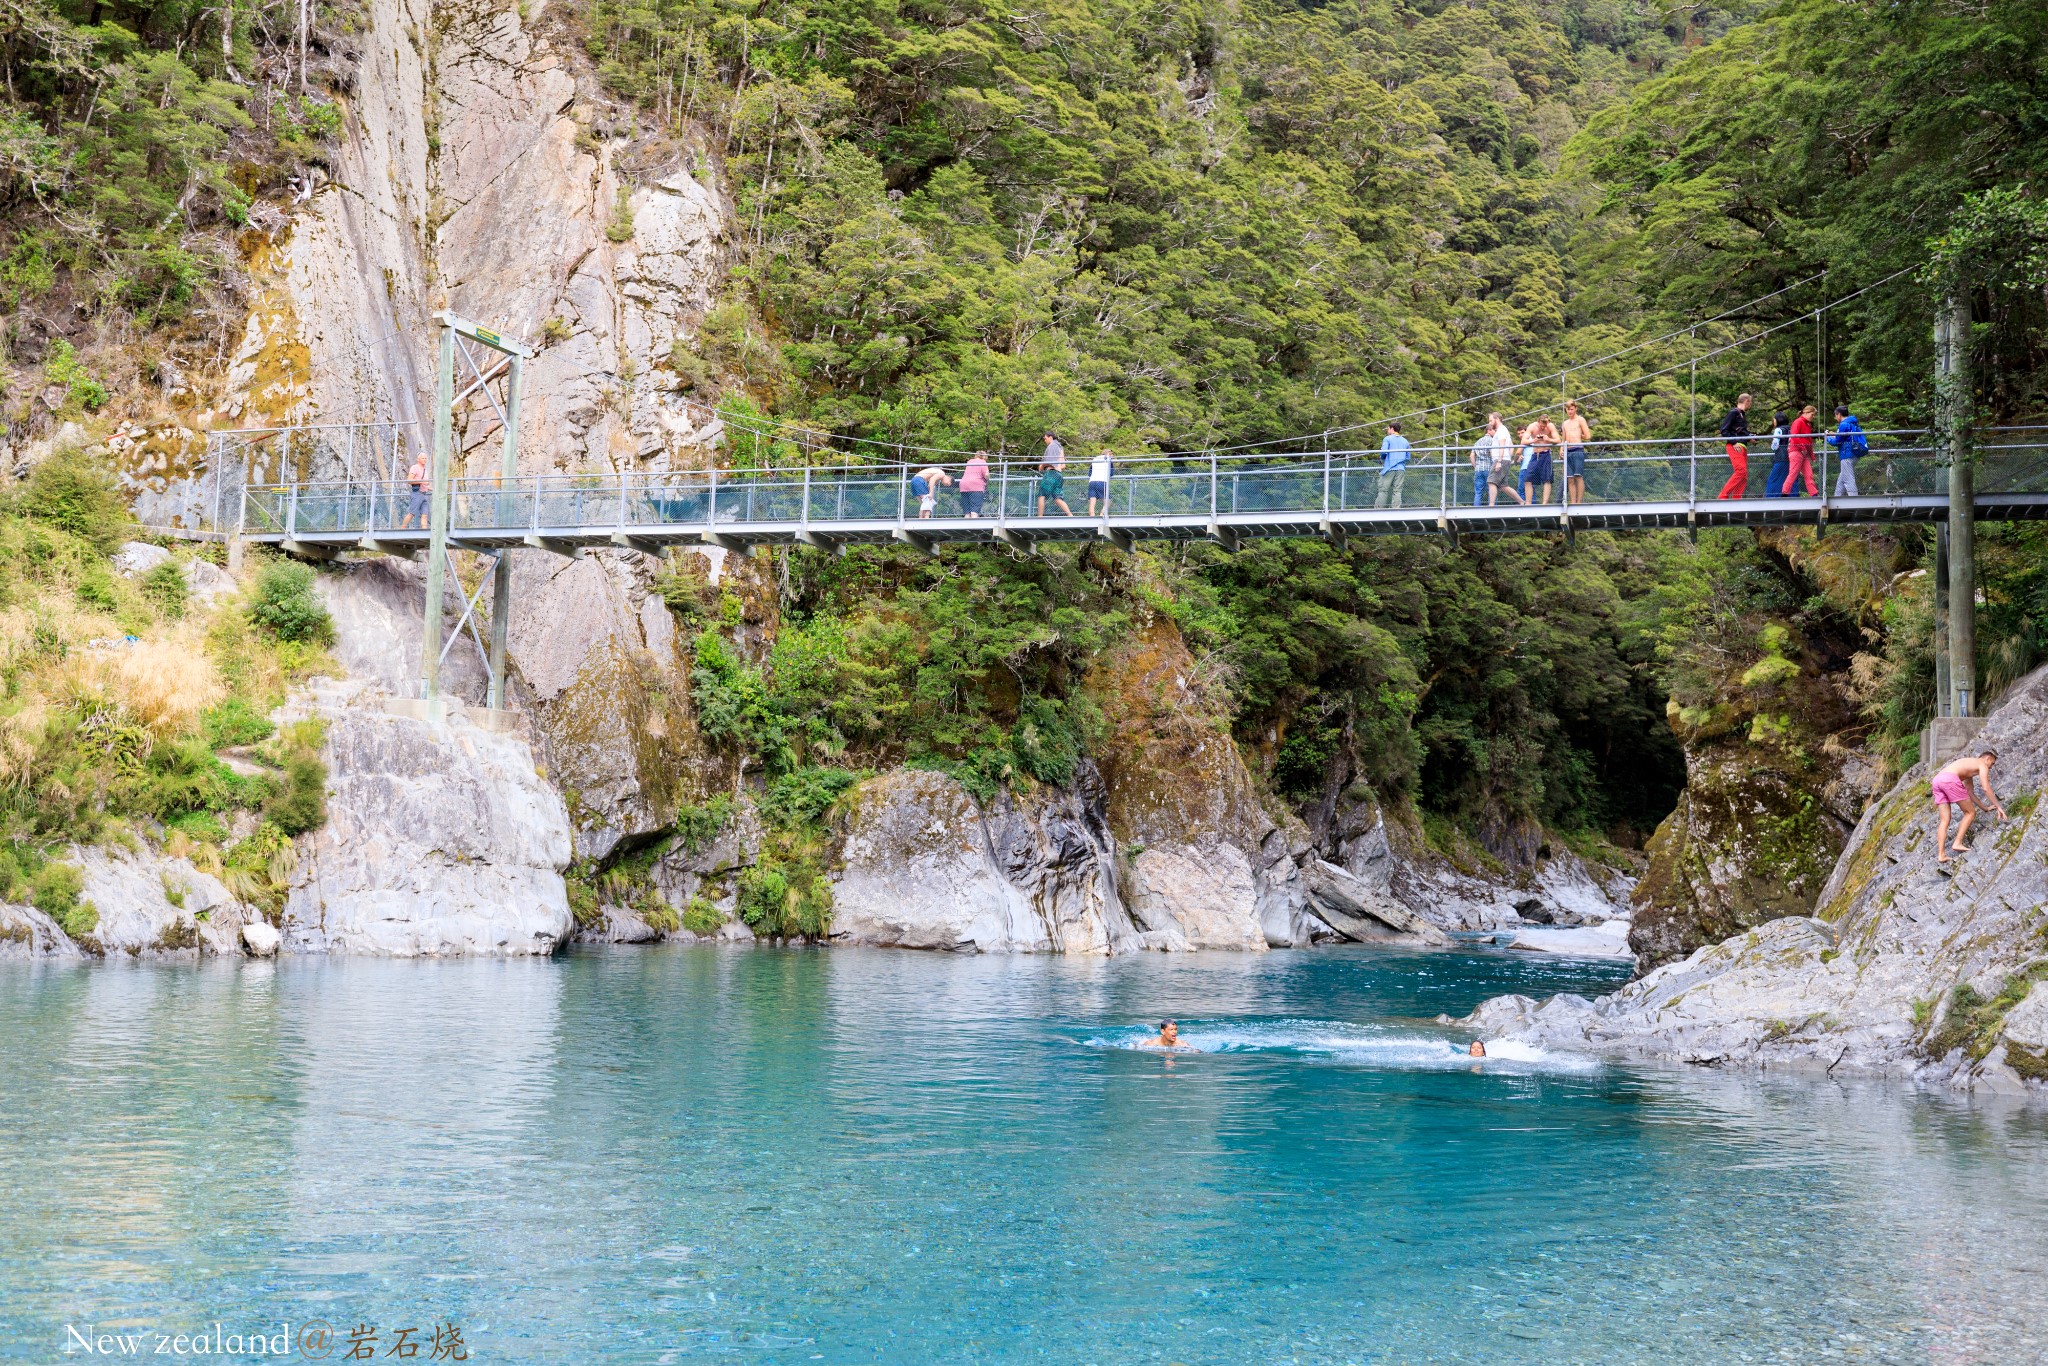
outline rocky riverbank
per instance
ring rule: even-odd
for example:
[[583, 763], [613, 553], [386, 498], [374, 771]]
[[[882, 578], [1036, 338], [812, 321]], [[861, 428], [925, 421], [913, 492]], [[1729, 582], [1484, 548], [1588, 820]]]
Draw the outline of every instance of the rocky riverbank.
[[1564, 1048], [1712, 1065], [1790, 1066], [1911, 1076], [1972, 1091], [2017, 1092], [2048, 1084], [2048, 900], [2043, 894], [2048, 835], [2035, 804], [2048, 772], [2048, 671], [2042, 669], [2011, 690], [1989, 718], [1980, 742], [2000, 752], [1994, 779], [2013, 819], [1979, 825], [1972, 850], [1945, 873], [1936, 867], [1926, 769], [1917, 766], [1864, 812], [1819, 896], [1815, 914], [1775, 919], [1653, 971], [1608, 998], [1496, 998], [1457, 1024], [1483, 1033]]

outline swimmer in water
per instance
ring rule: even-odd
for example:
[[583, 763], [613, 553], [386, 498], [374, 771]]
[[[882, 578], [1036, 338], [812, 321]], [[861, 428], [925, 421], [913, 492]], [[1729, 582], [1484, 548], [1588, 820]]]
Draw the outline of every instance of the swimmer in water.
[[1475, 1039], [1471, 1043], [1468, 1049], [1468, 1056], [1475, 1058], [1481, 1058], [1487, 1056], [1486, 1048], [1483, 1042]]
[[1169, 1019], [1160, 1022], [1159, 1033], [1155, 1039], [1146, 1041], [1143, 1046], [1173, 1051], [1180, 1051], [1186, 1047], [1178, 1041], [1177, 1023], [1173, 1020]]

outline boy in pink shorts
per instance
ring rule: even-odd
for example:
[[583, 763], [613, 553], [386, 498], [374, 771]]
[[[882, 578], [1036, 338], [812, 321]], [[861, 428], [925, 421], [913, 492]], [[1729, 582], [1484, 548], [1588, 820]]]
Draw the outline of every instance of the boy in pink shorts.
[[[2008, 818], [1989, 782], [1989, 772], [1997, 757], [1995, 750], [1986, 749], [1976, 756], [1959, 758], [1936, 773], [1932, 780], [1932, 795], [1939, 812], [1937, 843], [1937, 864], [1947, 864], [1951, 853], [1968, 852], [1970, 847], [1964, 840], [1980, 808], [1971, 799], [1970, 782], [1973, 777], [1982, 790], [1986, 803], [1997, 812], [2001, 820]], [[1953, 807], [1961, 806], [1964, 813], [1956, 830], [1953, 847], [1948, 844], [1948, 833]]]

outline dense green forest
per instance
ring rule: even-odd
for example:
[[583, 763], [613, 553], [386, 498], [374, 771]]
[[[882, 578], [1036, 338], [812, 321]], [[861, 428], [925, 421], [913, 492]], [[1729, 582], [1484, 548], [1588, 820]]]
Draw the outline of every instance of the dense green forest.
[[[1015, 10], [971, 0], [593, 0], [566, 13], [605, 89], [653, 128], [685, 130], [721, 157], [735, 210], [736, 261], [722, 300], [670, 364], [706, 396], [838, 437], [1029, 452], [1041, 430], [1126, 453], [1296, 442], [1414, 412], [1428, 431], [1582, 396], [1601, 437], [1672, 436], [1694, 419], [1686, 359], [1772, 327], [1769, 337], [1698, 366], [1707, 420], [1740, 389], [1771, 406], [1848, 399], [1871, 427], [1922, 425], [1931, 411], [1931, 302], [1960, 271], [1975, 304], [1978, 411], [1990, 422], [2042, 419], [2048, 235], [2038, 181], [2048, 150], [2048, 9], [2034, 0], [1787, 0], [1666, 10], [1624, 0], [1292, 4], [1277, 0], [1052, 0]], [[1169, 611], [1228, 698], [1240, 740], [1274, 788], [1298, 800], [1359, 777], [1474, 832], [1528, 819], [1632, 843], [1667, 809], [1684, 775], [1664, 699], [1760, 652], [1764, 625], [1789, 623], [1835, 668], [1856, 656], [1873, 731], [1901, 758], [1928, 699], [1925, 602], [1824, 582], [1802, 558], [1742, 533], [1689, 544], [1652, 536], [1472, 546], [1268, 544], [1241, 552], [962, 554], [931, 565], [885, 555], [782, 565], [784, 632], [768, 659], [742, 659], [705, 620], [696, 677], [709, 732], [787, 773], [887, 756], [942, 763], [979, 782], [1063, 776], [1091, 741], [1077, 681], [1132, 613]], [[225, 237], [337, 122], [351, 18], [344, 8], [0, 0], [0, 288], [16, 321], [70, 305], [143, 334], [229, 318]], [[2033, 532], [1993, 530], [1985, 553], [1987, 676], [2010, 679], [2048, 646], [2048, 598]], [[1924, 545], [1909, 535], [1870, 570], [1884, 585], [1919, 562]], [[797, 446], [747, 443], [746, 459], [795, 459]]]
[[[1924, 425], [1932, 398], [1930, 238], [1973, 224], [1977, 272], [1981, 411], [2007, 423], [2040, 414], [2043, 221], [2030, 182], [2045, 144], [2040, 7], [1791, 3], [1729, 11], [1586, 4], [1056, 6], [1024, 16], [944, 4], [725, 12], [706, 5], [596, 5], [588, 41], [611, 87], [656, 109], [684, 108], [723, 135], [745, 241], [731, 296], [677, 363], [686, 374], [740, 376], [761, 404], [812, 428], [881, 440], [1029, 452], [1041, 430], [1126, 452], [1272, 442], [1446, 405], [1418, 426], [1470, 429], [1494, 403], [1513, 414], [1556, 401], [1546, 385], [1463, 406], [1455, 400], [1565, 369], [1604, 437], [1677, 435], [1694, 419], [1685, 358], [1772, 329], [1699, 367], [1708, 422], [1742, 389], [1768, 405], [1850, 400], [1871, 427]], [[1742, 675], [1769, 625], [1791, 625], [1817, 668], [1861, 663], [1855, 689], [1882, 749], [1903, 761], [1932, 697], [1926, 604], [1871, 593], [1925, 553], [1922, 538], [1872, 545], [1861, 586], [1828, 581], [1799, 558], [1735, 533], [1694, 548], [1660, 538], [1340, 550], [1304, 543], [1154, 557], [1118, 599], [1081, 565], [1041, 569], [984, 554], [847, 594], [793, 591], [786, 650], [874, 671], [831, 680], [831, 696], [896, 698], [846, 721], [790, 683], [785, 709], [825, 727], [826, 751], [890, 742], [987, 772], [1028, 760], [1098, 638], [1103, 613], [1163, 602], [1228, 687], [1240, 738], [1276, 788], [1299, 802], [1358, 776], [1486, 837], [1523, 818], [1636, 843], [1684, 781], [1664, 702]], [[1987, 670], [2009, 680], [2042, 656], [2038, 537], [2002, 528], [1987, 535]], [[843, 633], [848, 620], [903, 623], [966, 608], [971, 637], [1010, 631], [1003, 649], [954, 659], [956, 631]], [[763, 696], [807, 674], [778, 658], [761, 670]], [[1077, 708], [1066, 749], [1084, 748], [1087, 716]], [[1819, 327], [1806, 321], [1818, 304], [1847, 296]]]

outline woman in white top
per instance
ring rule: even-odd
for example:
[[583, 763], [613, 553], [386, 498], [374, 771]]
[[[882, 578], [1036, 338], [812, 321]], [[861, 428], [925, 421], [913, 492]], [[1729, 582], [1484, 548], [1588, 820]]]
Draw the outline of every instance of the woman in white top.
[[1108, 487], [1112, 469], [1111, 453], [1104, 449], [1091, 461], [1088, 476], [1088, 517], [1097, 516], [1097, 503], [1100, 499], [1102, 515], [1108, 516]]

